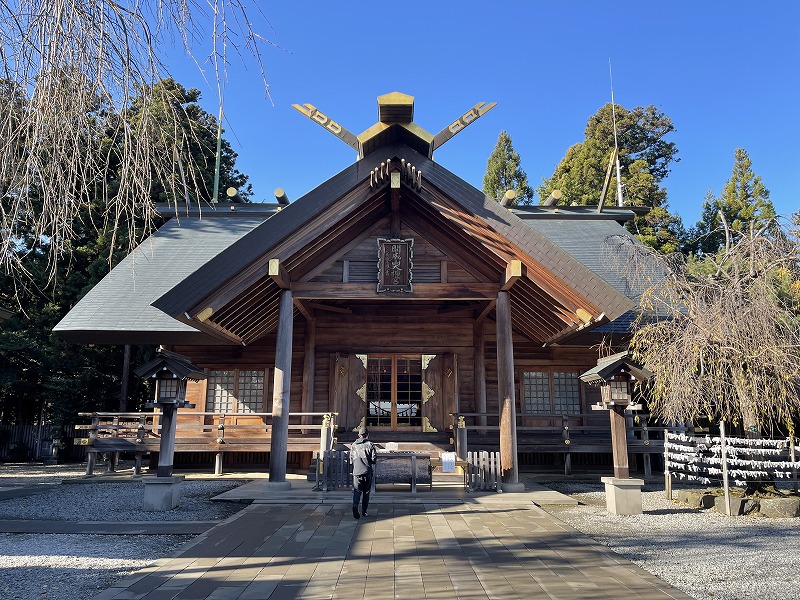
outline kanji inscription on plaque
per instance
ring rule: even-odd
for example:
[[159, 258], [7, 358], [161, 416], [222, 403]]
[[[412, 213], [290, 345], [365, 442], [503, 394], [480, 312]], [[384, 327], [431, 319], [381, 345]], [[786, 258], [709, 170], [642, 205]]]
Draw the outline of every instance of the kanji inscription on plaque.
[[412, 258], [413, 238], [403, 239], [390, 239], [378, 238], [378, 281], [377, 292], [412, 292]]

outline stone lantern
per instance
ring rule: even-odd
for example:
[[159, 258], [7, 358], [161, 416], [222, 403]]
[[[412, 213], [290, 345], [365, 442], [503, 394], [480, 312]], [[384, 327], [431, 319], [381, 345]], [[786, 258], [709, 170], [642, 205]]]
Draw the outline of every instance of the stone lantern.
[[154, 401], [145, 405], [149, 408], [160, 408], [161, 412], [160, 418], [161, 432], [157, 473], [156, 477], [143, 478], [145, 484], [144, 509], [154, 511], [170, 510], [179, 504], [183, 476], [173, 476], [174, 450], [178, 408], [194, 408], [194, 405], [186, 402], [186, 383], [189, 379], [196, 381], [207, 378], [205, 372], [191, 363], [187, 357], [159, 348], [156, 358], [135, 370], [135, 374], [143, 378], [151, 378], [156, 380], [156, 397]]
[[586, 383], [600, 387], [602, 401], [592, 410], [609, 410], [610, 419], [614, 476], [600, 478], [606, 489], [606, 500], [608, 512], [619, 515], [642, 514], [641, 488], [644, 484], [644, 480], [630, 478], [625, 423], [625, 411], [642, 409], [640, 405], [633, 405], [631, 398], [631, 387], [636, 380], [642, 381], [651, 378], [651, 373], [633, 361], [626, 351], [598, 360], [597, 366], [581, 375], [580, 379]]

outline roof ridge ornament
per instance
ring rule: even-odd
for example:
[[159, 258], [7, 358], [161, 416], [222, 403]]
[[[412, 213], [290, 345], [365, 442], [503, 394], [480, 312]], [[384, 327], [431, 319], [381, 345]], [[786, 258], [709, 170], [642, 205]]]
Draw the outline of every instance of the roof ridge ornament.
[[488, 104], [485, 102], [479, 102], [468, 111], [434, 136], [431, 152], [435, 150], [482, 116], [496, 106], [497, 102], [492, 102]]
[[296, 110], [318, 124], [356, 150], [360, 159], [381, 147], [399, 140], [431, 159], [434, 151], [475, 121], [496, 106], [496, 102], [479, 102], [435, 135], [433, 135], [413, 122], [414, 104], [414, 97], [397, 92], [393, 92], [378, 97], [378, 122], [357, 136], [352, 133], [311, 104], [291, 104]]
[[301, 105], [295, 103], [291, 106], [305, 116], [314, 121], [353, 148], [361, 155], [361, 146], [357, 137], [338, 123], [320, 111], [314, 105], [306, 103]]

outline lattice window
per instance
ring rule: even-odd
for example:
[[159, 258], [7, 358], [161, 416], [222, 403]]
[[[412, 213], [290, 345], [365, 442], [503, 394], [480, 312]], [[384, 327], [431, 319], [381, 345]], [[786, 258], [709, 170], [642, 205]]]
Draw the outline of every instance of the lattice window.
[[549, 374], [548, 372], [523, 372], [523, 409], [526, 414], [551, 414], [551, 404]]
[[368, 412], [367, 424], [371, 426], [391, 426], [392, 407], [391, 394], [392, 370], [392, 358], [369, 358], [367, 376], [367, 401], [369, 405]]
[[158, 399], [170, 399], [175, 398], [178, 394], [178, 378], [172, 379], [158, 379]]
[[233, 405], [235, 393], [235, 370], [215, 370], [208, 373], [207, 382], [206, 412], [211, 412], [226, 413], [233, 412]]
[[577, 372], [556, 372], [552, 373], [553, 383], [554, 414], [558, 415], [573, 414], [580, 414], [581, 410], [580, 391], [580, 384]]
[[404, 358], [397, 358], [397, 421], [398, 427], [422, 427], [421, 411], [422, 397], [422, 372], [420, 359]]
[[580, 382], [577, 372], [567, 371], [546, 370], [538, 371], [523, 372], [522, 376], [523, 398], [522, 407], [525, 414], [538, 415], [569, 415], [581, 413], [581, 403]]
[[258, 412], [263, 412], [264, 382], [264, 370], [241, 370], [238, 377], [237, 412], [241, 413]]

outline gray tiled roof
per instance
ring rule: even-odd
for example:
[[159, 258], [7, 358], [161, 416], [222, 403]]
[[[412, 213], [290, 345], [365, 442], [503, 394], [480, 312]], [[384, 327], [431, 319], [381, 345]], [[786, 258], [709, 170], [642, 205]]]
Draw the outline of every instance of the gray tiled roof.
[[423, 172], [423, 178], [513, 242], [570, 286], [607, 312], [611, 319], [628, 311], [632, 306], [628, 297], [596, 273], [585, 267], [555, 241], [534, 229], [528, 228], [520, 218], [450, 171], [403, 144], [393, 144], [384, 147], [345, 169], [290, 205], [214, 258], [200, 270], [192, 274], [182, 284], [172, 288], [156, 301], [156, 306], [172, 315], [179, 315], [279, 242], [303, 223], [319, 213], [369, 176], [370, 171], [388, 158], [400, 158], [410, 162]]
[[67, 341], [101, 343], [222, 343], [174, 318], [268, 251], [298, 228], [369, 177], [370, 170], [388, 158], [404, 158], [423, 171], [423, 179], [485, 221], [613, 319], [625, 314], [634, 306], [630, 299], [635, 296], [623, 279], [601, 262], [601, 245], [609, 234], [627, 233], [615, 220], [585, 219], [521, 218], [451, 172], [404, 145], [398, 144], [384, 147], [347, 168], [270, 217], [217, 214], [210, 218], [185, 218], [171, 220], [144, 242], [81, 300], [54, 330]]
[[216, 216], [212, 218], [183, 217], [172, 219], [144, 241], [78, 302], [53, 330], [66, 341], [80, 343], [138, 344], [179, 343], [220, 343], [213, 338], [167, 315], [153, 306], [153, 301], [262, 222], [266, 217]]
[[545, 236], [630, 299], [638, 298], [643, 291], [640, 286], [632, 285], [603, 255], [603, 246], [606, 239], [612, 236], [622, 236], [634, 239], [624, 226], [613, 220], [597, 220], [581, 219], [524, 219], [525, 224]]

